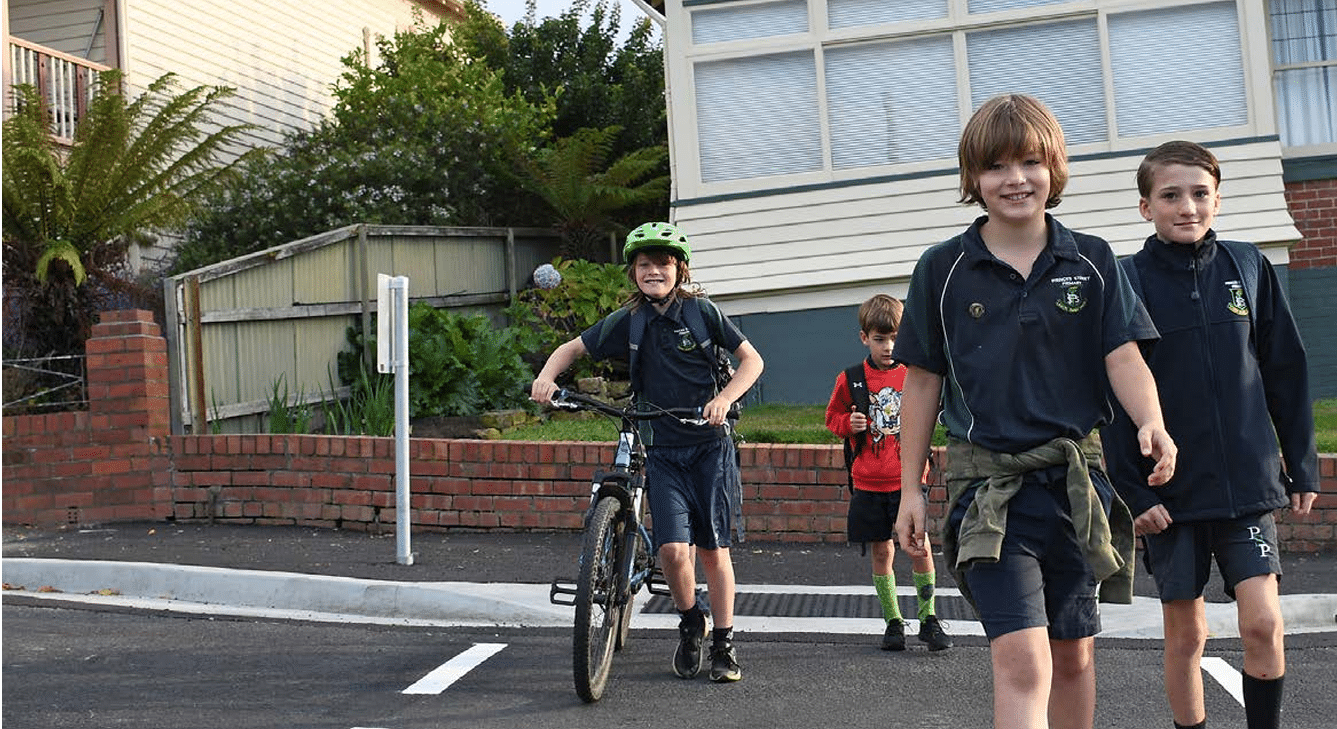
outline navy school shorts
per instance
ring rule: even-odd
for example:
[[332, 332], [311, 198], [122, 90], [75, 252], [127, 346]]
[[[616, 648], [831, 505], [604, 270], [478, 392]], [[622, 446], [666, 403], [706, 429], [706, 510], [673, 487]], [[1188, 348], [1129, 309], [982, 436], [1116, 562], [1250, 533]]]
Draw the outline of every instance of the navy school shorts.
[[728, 548], [734, 539], [742, 540], [741, 485], [735, 446], [728, 437], [688, 446], [654, 446], [648, 449], [646, 472], [648, 498], [651, 515], [653, 540], [656, 549], [667, 543], [687, 543], [703, 549]]
[[899, 508], [901, 497], [901, 491], [885, 492], [874, 492], [855, 488], [850, 499], [847, 521], [848, 542], [859, 544], [874, 542], [884, 542], [895, 538], [894, 528]]
[[[1084, 557], [1072, 521], [1066, 491], [1066, 466], [1057, 466], [1027, 474], [1020, 490], [1009, 502], [1007, 523], [999, 562], [974, 561], [966, 567], [964, 575], [988, 639], [1027, 628], [1047, 627], [1050, 640], [1070, 640], [1094, 636], [1101, 631], [1097, 600], [1098, 582]], [[1091, 477], [1108, 513], [1114, 490], [1102, 473], [1091, 471]], [[948, 525], [957, 530], [975, 494], [972, 488], [955, 506]]]
[[1223, 580], [1226, 594], [1233, 600], [1236, 586], [1242, 581], [1259, 575], [1282, 574], [1274, 515], [1270, 512], [1237, 518], [1198, 522], [1175, 523], [1162, 533], [1143, 535], [1144, 563], [1154, 578], [1162, 601], [1192, 600], [1202, 596], [1211, 571], [1211, 562], [1214, 555]]

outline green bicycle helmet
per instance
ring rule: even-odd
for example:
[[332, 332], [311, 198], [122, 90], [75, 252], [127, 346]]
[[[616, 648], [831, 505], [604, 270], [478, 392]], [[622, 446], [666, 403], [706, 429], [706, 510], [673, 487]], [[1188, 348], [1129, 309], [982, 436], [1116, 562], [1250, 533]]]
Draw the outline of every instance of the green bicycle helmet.
[[691, 251], [687, 236], [672, 224], [658, 222], [649, 222], [641, 225], [628, 234], [624, 248], [624, 260], [630, 262], [636, 253], [643, 250], [655, 249], [668, 251], [686, 263], [690, 261]]

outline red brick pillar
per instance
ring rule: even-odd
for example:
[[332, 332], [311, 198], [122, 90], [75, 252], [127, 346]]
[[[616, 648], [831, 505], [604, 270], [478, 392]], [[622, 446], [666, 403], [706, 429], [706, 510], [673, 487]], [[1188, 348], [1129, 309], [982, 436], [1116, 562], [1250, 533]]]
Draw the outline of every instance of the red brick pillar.
[[170, 432], [170, 400], [166, 343], [150, 312], [142, 310], [105, 311], [86, 344], [86, 359], [91, 441], [106, 448], [101, 459], [93, 464], [93, 499], [82, 515], [83, 522], [98, 522], [162, 518], [171, 513], [170, 459], [167, 450]]

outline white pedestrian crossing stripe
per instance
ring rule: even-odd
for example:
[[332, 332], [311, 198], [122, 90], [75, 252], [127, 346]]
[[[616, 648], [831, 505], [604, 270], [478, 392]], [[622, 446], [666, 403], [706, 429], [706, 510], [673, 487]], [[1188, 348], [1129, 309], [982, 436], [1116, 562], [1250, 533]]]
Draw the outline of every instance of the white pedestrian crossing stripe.
[[476, 643], [470, 648], [438, 667], [401, 692], [405, 694], [439, 694], [470, 671], [480, 665], [486, 660], [506, 647], [505, 643]]

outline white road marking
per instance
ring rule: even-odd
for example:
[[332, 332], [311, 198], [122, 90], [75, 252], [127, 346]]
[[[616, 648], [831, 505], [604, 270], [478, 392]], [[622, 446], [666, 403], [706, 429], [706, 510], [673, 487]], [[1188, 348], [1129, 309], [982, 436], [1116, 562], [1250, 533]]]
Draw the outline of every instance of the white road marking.
[[503, 643], [476, 643], [472, 647], [438, 667], [401, 692], [404, 694], [439, 694], [470, 671], [507, 646]]
[[1242, 691], [1242, 675], [1231, 666], [1223, 659], [1216, 657], [1204, 657], [1201, 662], [1202, 669], [1210, 675], [1242, 706], [1244, 702]]

